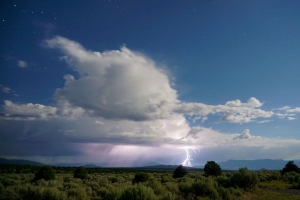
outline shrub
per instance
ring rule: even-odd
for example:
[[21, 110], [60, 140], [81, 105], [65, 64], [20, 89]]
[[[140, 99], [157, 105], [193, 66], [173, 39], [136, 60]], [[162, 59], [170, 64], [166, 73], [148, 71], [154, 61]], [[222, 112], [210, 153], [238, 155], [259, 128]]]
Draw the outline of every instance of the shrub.
[[74, 178], [86, 179], [88, 175], [88, 174], [87, 170], [83, 167], [81, 167], [77, 168], [74, 172]]
[[35, 174], [34, 181], [41, 180], [41, 179], [48, 180], [54, 180], [55, 178], [55, 174], [53, 169], [51, 169], [53, 168], [49, 166], [45, 166], [43, 167]]
[[159, 195], [163, 195], [167, 193], [168, 192], [165, 186], [161, 184], [162, 183], [156, 180], [152, 180], [148, 182], [147, 186], [153, 189], [154, 193], [159, 196]]
[[66, 194], [54, 188], [46, 188], [34, 186], [29, 186], [26, 190], [22, 191], [22, 198], [20, 199], [29, 200], [34, 199], [53, 200], [66, 200], [67, 198]]
[[174, 170], [173, 177], [174, 178], [180, 178], [185, 176], [188, 172], [186, 168], [187, 167], [185, 167], [181, 165], [180, 165]]
[[67, 191], [68, 197], [71, 198], [83, 200], [85, 200], [89, 199], [89, 197], [84, 189], [85, 188], [73, 188], [75, 189], [71, 189]]
[[132, 181], [132, 184], [143, 182], [145, 182], [149, 180], [149, 174], [142, 172], [141, 173], [137, 173]]
[[216, 180], [219, 186], [222, 187], [228, 188], [232, 186], [231, 183], [230, 178], [229, 178], [225, 176], [218, 176]]
[[219, 189], [218, 187], [218, 192], [220, 196], [221, 199], [224, 200], [229, 200], [233, 199], [233, 197], [231, 193], [231, 190], [229, 189], [225, 189], [227, 188], [220, 187]]
[[280, 180], [281, 179], [281, 175], [279, 171], [260, 171], [258, 174], [258, 176], [261, 182], [276, 180]]
[[247, 168], [240, 168], [238, 172], [234, 173], [230, 180], [231, 180], [231, 184], [234, 186], [239, 186], [237, 187], [242, 188], [247, 191], [256, 187], [259, 182], [259, 180], [257, 174], [253, 173], [254, 172], [249, 172]]
[[5, 188], [1, 182], [0, 184], [0, 199], [4, 199], [5, 189]]
[[167, 174], [163, 174], [161, 177], [161, 182], [164, 183], [172, 181], [172, 179], [171, 175], [166, 173]]
[[215, 185], [213, 180], [211, 179], [207, 179], [205, 180], [197, 181], [192, 184], [192, 188], [193, 192], [196, 196], [208, 196], [212, 199], [217, 199], [219, 196], [217, 189], [216, 191], [217, 186]]
[[222, 171], [221, 173], [221, 168], [218, 164], [213, 161], [207, 161], [206, 165], [204, 167], [205, 176], [217, 176], [221, 175]]
[[154, 193], [153, 189], [149, 187], [143, 185], [140, 185], [136, 186], [132, 186], [125, 189], [121, 195], [121, 196], [119, 200], [152, 200], [156, 200], [158, 199], [156, 195]]
[[289, 161], [281, 171], [282, 176], [283, 175], [288, 172], [294, 171], [294, 172], [298, 173], [300, 172], [300, 168], [295, 164], [294, 165], [294, 161]]
[[300, 180], [300, 175], [297, 173], [293, 171], [289, 172], [288, 172], [283, 175], [283, 179], [286, 181], [287, 181], [292, 184], [294, 183], [298, 183], [298, 180]]
[[140, 184], [138, 185], [122, 188], [111, 188], [108, 193], [107, 193], [103, 199], [106, 200], [156, 200], [158, 199], [154, 192], [152, 188]]
[[170, 192], [166, 192], [166, 193], [162, 195], [159, 199], [162, 200], [175, 200], [175, 195]]
[[168, 182], [166, 183], [165, 184], [165, 185], [168, 191], [169, 191], [173, 194], [178, 194], [180, 192], [179, 189], [178, 184], [174, 182]]

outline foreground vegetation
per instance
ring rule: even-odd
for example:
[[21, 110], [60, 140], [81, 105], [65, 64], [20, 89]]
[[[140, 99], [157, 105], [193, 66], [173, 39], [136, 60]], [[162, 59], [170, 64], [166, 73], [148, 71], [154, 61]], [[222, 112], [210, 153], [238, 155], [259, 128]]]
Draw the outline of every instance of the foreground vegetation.
[[180, 166], [174, 171], [145, 171], [134, 169], [114, 169], [94, 168], [46, 167], [16, 166], [18, 165], [4, 165], [0, 166], [0, 199], [39, 199], [50, 200], [54, 199], [71, 200], [99, 199], [110, 200], [172, 200], [219, 199], [299, 199], [300, 196], [291, 193], [298, 193], [300, 186], [300, 174], [294, 171], [261, 171], [251, 172], [244, 168], [234, 172], [220, 173], [218, 166], [210, 162], [204, 172], [187, 172], [185, 168]]

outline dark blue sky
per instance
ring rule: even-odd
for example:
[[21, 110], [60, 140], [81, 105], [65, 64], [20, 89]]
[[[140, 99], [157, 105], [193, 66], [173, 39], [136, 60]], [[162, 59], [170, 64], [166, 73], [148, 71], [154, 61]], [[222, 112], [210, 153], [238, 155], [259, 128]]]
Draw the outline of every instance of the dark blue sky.
[[[125, 46], [136, 55], [155, 61], [155, 69], [166, 75], [171, 88], [177, 93], [175, 97], [165, 96], [161, 102], [168, 102], [175, 99], [181, 102], [176, 108], [168, 109], [161, 105], [159, 113], [170, 112], [176, 113], [185, 119], [189, 128], [201, 127], [225, 135], [236, 134], [245, 135], [246, 139], [262, 138], [284, 140], [283, 145], [278, 141], [278, 146], [284, 146], [287, 139], [297, 143], [300, 138], [299, 132], [300, 94], [299, 90], [300, 80], [300, 2], [295, 0], [211, 1], [107, 1], [6, 1], [2, 3], [0, 13], [1, 19], [0, 56], [1, 112], [3, 117], [0, 124], [5, 131], [0, 138], [7, 138], [7, 134], [18, 131], [29, 132], [40, 139], [45, 137], [39, 129], [30, 130], [33, 122], [22, 119], [8, 119], [17, 115], [31, 117], [38, 115], [38, 119], [30, 119], [37, 123], [47, 119], [42, 113], [50, 111], [33, 111], [29, 104], [40, 104], [39, 109], [54, 109], [50, 116], [61, 115], [62, 101], [73, 109], [79, 108], [94, 121], [110, 120], [118, 125], [118, 120], [166, 120], [165, 115], [153, 116], [153, 107], [145, 110], [138, 106], [133, 106], [134, 100], [128, 100], [131, 109], [146, 112], [150, 109], [151, 117], [124, 108], [126, 103], [118, 101], [114, 91], [119, 90], [129, 94], [135, 90], [124, 86], [130, 77], [125, 76], [128, 71], [119, 71], [113, 76], [104, 76], [113, 83], [120, 83], [120, 87], [107, 88], [84, 84], [82, 78], [91, 76], [85, 67], [90, 66], [90, 60], [87, 64], [80, 53], [73, 54], [67, 47], [73, 41], [83, 46], [87, 51], [112, 52]], [[124, 106], [119, 108], [124, 113], [118, 113], [102, 104], [93, 103], [87, 96], [89, 92], [76, 96], [70, 86], [63, 86], [67, 83], [63, 77], [68, 74], [73, 75], [77, 81], [76, 86], [78, 91], [90, 91], [92, 96], [102, 101], [104, 97], [115, 103]], [[132, 82], [155, 88], [150, 82], [137, 82], [145, 79], [142, 74], [135, 74]], [[158, 98], [147, 101], [152, 96], [150, 90], [144, 89], [147, 98], [138, 101], [142, 105], [155, 102]], [[54, 122], [47, 118], [49, 124], [60, 124], [56, 131], [59, 138], [65, 123]], [[13, 149], [0, 156], [18, 156], [17, 150]], [[99, 146], [104, 141], [101, 128], [99, 135]], [[153, 78], [153, 84], [163, 84], [159, 79]], [[140, 142], [128, 142], [126, 138], [121, 143], [126, 145]], [[115, 145], [114, 141], [105, 136], [106, 142]], [[33, 142], [27, 138], [23, 145]], [[234, 106], [228, 106], [230, 101], [235, 101]], [[78, 141], [85, 139], [75, 134]], [[290, 158], [286, 152], [281, 158]], [[135, 65], [135, 61], [131, 61], [128, 67]], [[11, 130], [13, 124], [20, 129]], [[125, 129], [120, 131], [126, 133], [132, 131]], [[172, 94], [168, 89], [162, 93]], [[94, 74], [94, 78], [104, 79]], [[266, 153], [265, 157], [275, 157]], [[4, 100], [12, 102], [9, 106]], [[246, 146], [256, 142], [249, 141]], [[86, 131], [95, 133], [95, 129]], [[106, 65], [100, 62], [99, 67]], [[211, 110], [204, 113], [205, 108]], [[120, 99], [128, 98], [123, 95]], [[136, 99], [142, 96], [137, 94]]]

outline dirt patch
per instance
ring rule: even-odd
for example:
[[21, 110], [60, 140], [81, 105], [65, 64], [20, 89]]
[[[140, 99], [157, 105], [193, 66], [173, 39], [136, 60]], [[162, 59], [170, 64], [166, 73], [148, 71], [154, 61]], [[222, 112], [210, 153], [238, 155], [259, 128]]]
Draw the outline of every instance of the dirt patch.
[[281, 193], [295, 195], [299, 195], [300, 197], [300, 189], [268, 189], [271, 191], [275, 191]]

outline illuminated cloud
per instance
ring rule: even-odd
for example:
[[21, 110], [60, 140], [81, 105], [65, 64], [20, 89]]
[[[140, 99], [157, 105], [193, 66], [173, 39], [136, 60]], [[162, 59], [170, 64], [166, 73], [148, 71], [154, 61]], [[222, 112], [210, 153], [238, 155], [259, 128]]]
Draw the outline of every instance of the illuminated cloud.
[[46, 106], [39, 104], [34, 104], [30, 103], [26, 104], [16, 104], [10, 101], [6, 100], [3, 102], [5, 103], [3, 107], [5, 112], [9, 115], [6, 116], [22, 116], [26, 118], [29, 118], [27, 117], [34, 119], [36, 118], [47, 119], [47, 118], [55, 115], [57, 111], [57, 109], [56, 107]]
[[225, 105], [208, 105], [200, 103], [181, 103], [175, 110], [175, 112], [182, 113], [190, 115], [195, 115], [206, 116], [210, 114], [220, 114], [222, 121], [233, 123], [245, 123], [252, 122], [257, 119], [262, 118], [268, 118], [272, 117], [274, 113], [271, 111], [265, 111], [258, 108], [263, 105], [257, 98], [251, 97], [246, 103], [242, 103], [240, 100], [230, 101], [226, 102]]
[[143, 55], [132, 51], [125, 47], [123, 47], [119, 50], [103, 52], [104, 53], [87, 51], [79, 44], [62, 37], [55, 37], [54, 39], [45, 41], [48, 47], [61, 50], [65, 55], [64, 60], [71, 66], [73, 70], [79, 73], [80, 77], [76, 79], [71, 75], [64, 76], [66, 80], [64, 88], [57, 89], [54, 95], [55, 100], [60, 101], [65, 101], [74, 106], [82, 108], [92, 115], [109, 119], [125, 119], [139, 121], [157, 119], [163, 119], [169, 116], [173, 106], [178, 103], [176, 91], [171, 88], [167, 75], [162, 72], [154, 61], [149, 59]]
[[[159, 65], [146, 56], [122, 46], [120, 50], [101, 52], [94, 52], [84, 49], [80, 44], [62, 37], [57, 37], [45, 41], [47, 47], [60, 50], [63, 54], [62, 60], [68, 63], [75, 75], [68, 74], [63, 77], [65, 81], [64, 86], [55, 90], [53, 96], [54, 102], [52, 106], [47, 105], [28, 103], [15, 103], [10, 100], [5, 100], [3, 107], [4, 113], [0, 113], [0, 124], [2, 132], [0, 136], [0, 151], [9, 156], [15, 155], [16, 151], [22, 149], [22, 156], [54, 156], [58, 159], [67, 159], [65, 155], [92, 158], [99, 156], [113, 158], [112, 163], [121, 159], [127, 159], [129, 163], [136, 163], [147, 153], [147, 159], [158, 158], [169, 163], [181, 161], [185, 158], [184, 148], [198, 149], [201, 151], [218, 151], [222, 149], [221, 155], [232, 153], [232, 148], [242, 152], [246, 149], [251, 149], [247, 158], [255, 158], [254, 148], [277, 152], [283, 149], [280, 155], [287, 157], [290, 147], [296, 148], [300, 144], [299, 140], [286, 140], [279, 138], [266, 138], [250, 133], [250, 129], [246, 129], [241, 133], [224, 133], [200, 126], [190, 126], [187, 119], [191, 119], [195, 124], [198, 119], [203, 123], [210, 120], [211, 116], [216, 115], [224, 122], [244, 124], [252, 122], [263, 123], [272, 121], [274, 116], [295, 120], [295, 115], [299, 113], [299, 108], [285, 107], [268, 111], [263, 109], [264, 103], [253, 96], [243, 103], [240, 99], [225, 102], [221, 105], [212, 105], [196, 102], [184, 102], [179, 100], [176, 90], [171, 87], [170, 80], [165, 71], [161, 69]], [[12, 89], [0, 85], [3, 92], [10, 93]], [[54, 146], [58, 144], [64, 146], [53, 151]], [[237, 152], [232, 158], [240, 157]], [[33, 148], [28, 148], [28, 144], [33, 144]], [[4, 145], [8, 142], [13, 145], [9, 146]], [[173, 161], [169, 156], [176, 157]]]

